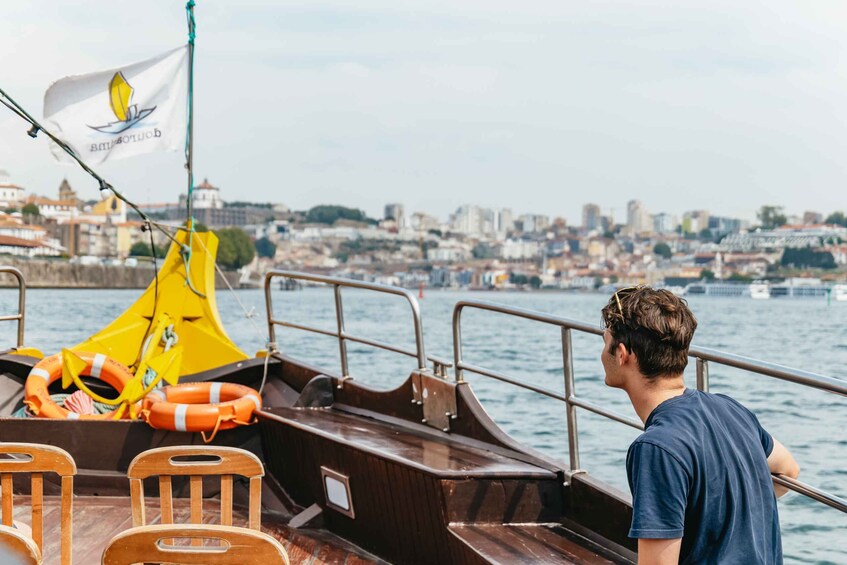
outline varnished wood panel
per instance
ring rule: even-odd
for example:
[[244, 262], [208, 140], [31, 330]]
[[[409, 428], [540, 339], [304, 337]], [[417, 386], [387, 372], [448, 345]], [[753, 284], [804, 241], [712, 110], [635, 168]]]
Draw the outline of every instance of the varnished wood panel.
[[579, 537], [566, 529], [558, 526], [538, 525], [455, 525], [450, 527], [450, 531], [463, 546], [461, 552], [457, 554], [464, 563], [486, 563], [510, 565], [532, 564], [567, 565], [610, 565], [631, 563], [626, 559], [595, 551], [584, 546]]
[[264, 425], [275, 419], [285, 426], [299, 429], [310, 435], [318, 435], [329, 440], [408, 467], [413, 467], [422, 472], [445, 478], [458, 478], [477, 477], [482, 478], [555, 479], [559, 475], [552, 471], [499, 453], [468, 445], [448, 437], [432, 436], [427, 433], [330, 409], [270, 408], [258, 414]]

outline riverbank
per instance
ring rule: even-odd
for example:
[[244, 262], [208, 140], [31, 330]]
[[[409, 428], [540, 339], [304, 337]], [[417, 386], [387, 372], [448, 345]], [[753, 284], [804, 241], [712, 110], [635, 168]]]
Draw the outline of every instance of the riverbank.
[[[0, 265], [14, 267], [21, 271], [28, 288], [130, 289], [145, 289], [154, 278], [154, 268], [152, 264], [141, 263], [134, 267], [119, 265], [85, 265], [62, 260], [30, 260], [7, 257], [0, 259]], [[0, 275], [0, 287], [14, 287], [17, 283], [11, 275]], [[236, 272], [225, 273], [229, 284], [238, 289], [239, 276]], [[216, 278], [216, 287], [226, 287], [218, 274]]]

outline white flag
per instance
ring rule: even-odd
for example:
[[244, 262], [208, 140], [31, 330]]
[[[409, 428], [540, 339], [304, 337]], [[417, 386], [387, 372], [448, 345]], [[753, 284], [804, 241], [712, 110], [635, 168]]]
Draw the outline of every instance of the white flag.
[[[151, 59], [112, 70], [63, 78], [52, 84], [45, 93], [44, 108], [45, 125], [55, 135], [67, 143], [86, 164], [94, 164], [156, 151], [171, 151], [184, 149], [186, 135], [188, 75], [188, 46], [183, 46]], [[51, 144], [52, 153], [61, 161], [72, 160], [57, 144]]]

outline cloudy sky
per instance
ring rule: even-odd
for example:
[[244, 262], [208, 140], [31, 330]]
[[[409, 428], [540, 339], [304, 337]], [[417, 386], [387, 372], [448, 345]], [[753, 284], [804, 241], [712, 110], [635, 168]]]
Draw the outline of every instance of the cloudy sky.
[[[225, 200], [279, 201], [299, 210], [324, 202], [359, 207], [376, 216], [390, 200], [443, 217], [465, 202], [561, 216], [579, 224], [582, 203], [592, 201], [623, 219], [627, 199], [640, 198], [651, 212], [709, 208], [713, 213], [751, 217], [761, 203], [783, 205], [790, 211], [847, 209], [847, 4], [841, 0], [744, 2], [721, 0], [707, 2], [613, 1], [390, 0], [228, 1], [197, 0], [195, 174], [221, 187]], [[0, 85], [40, 119], [44, 90], [59, 77], [121, 66], [168, 50], [185, 41], [184, 2], [176, 0], [57, 2], [0, 0]], [[30, 141], [20, 120], [0, 106], [0, 166], [30, 192], [53, 194], [65, 175], [84, 198], [97, 197], [96, 185], [74, 167], [55, 163], [44, 140]], [[108, 180], [138, 202], [174, 201], [186, 185], [180, 153], [134, 157], [99, 167]]]

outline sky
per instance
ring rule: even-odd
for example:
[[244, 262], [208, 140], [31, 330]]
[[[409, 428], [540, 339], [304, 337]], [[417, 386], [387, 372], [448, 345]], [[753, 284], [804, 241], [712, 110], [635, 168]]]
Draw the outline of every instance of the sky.
[[[651, 213], [707, 209], [714, 214], [752, 218], [763, 203], [784, 206], [788, 212], [845, 210], [847, 203], [847, 8], [843, 0], [670, 2], [649, 0], [617, 1], [389, 0], [229, 1], [196, 0], [195, 176], [220, 187], [224, 200], [274, 201], [298, 210], [329, 203], [361, 208], [378, 218], [387, 202], [403, 202], [407, 213], [422, 210], [443, 219], [463, 203], [562, 217], [579, 225], [583, 203], [595, 202], [621, 222], [629, 199], [641, 199]], [[63, 2], [0, 0], [0, 86], [40, 120], [45, 88], [63, 76], [106, 69], [146, 59], [186, 42], [184, 2], [172, 0]], [[97, 184], [74, 166], [56, 163], [42, 135], [35, 142], [26, 136], [26, 124], [0, 106], [0, 166], [31, 193], [53, 195], [66, 176], [82, 198], [98, 198]], [[101, 165], [96, 169], [127, 196], [140, 203], [174, 201], [186, 185], [181, 152], [140, 156]]]

